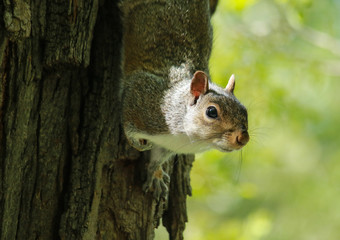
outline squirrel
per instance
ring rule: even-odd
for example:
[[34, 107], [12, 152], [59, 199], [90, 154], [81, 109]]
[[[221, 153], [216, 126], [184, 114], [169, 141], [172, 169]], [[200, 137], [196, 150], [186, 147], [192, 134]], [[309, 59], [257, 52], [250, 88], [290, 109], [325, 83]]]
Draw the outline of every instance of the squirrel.
[[235, 78], [233, 74], [224, 89], [216, 85], [209, 80], [209, 69], [208, 64], [212, 46], [212, 28], [210, 22], [210, 17], [216, 6], [209, 5], [218, 1], [206, 0], [122, 0], [119, 5], [123, 15], [123, 42], [122, 65], [123, 78], [122, 95], [122, 123], [125, 134], [131, 146], [141, 151], [151, 150], [151, 154], [146, 181], [143, 186], [144, 191], [153, 190], [155, 199], [167, 196], [170, 177], [162, 170], [162, 164], [175, 154], [195, 154], [212, 148], [225, 152], [241, 149], [249, 140], [247, 110], [234, 96]]

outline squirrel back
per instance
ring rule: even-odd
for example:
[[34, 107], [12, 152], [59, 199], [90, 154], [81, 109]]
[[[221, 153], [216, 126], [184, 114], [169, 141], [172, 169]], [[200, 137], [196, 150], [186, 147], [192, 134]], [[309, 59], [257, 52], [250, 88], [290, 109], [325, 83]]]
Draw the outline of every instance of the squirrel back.
[[[229, 90], [223, 89], [209, 81], [209, 70], [208, 65], [212, 44], [212, 30], [210, 22], [211, 14], [209, 8], [209, 0], [192, 0], [188, 1], [168, 0], [124, 0], [120, 5], [123, 15], [123, 43], [124, 47], [122, 61], [124, 79], [123, 84], [123, 114], [122, 121], [125, 133], [132, 145], [140, 150], [150, 149], [151, 145], [145, 144], [144, 140], [178, 153], [193, 153], [205, 150], [209, 148], [216, 148], [222, 151], [229, 151], [240, 148], [245, 145], [249, 138], [247, 131], [247, 111], [235, 97], [233, 91], [235, 82], [233, 77], [229, 85]], [[208, 116], [208, 111], [216, 111], [217, 117]]]
[[121, 2], [120, 7], [123, 14], [123, 27], [124, 31], [123, 38], [124, 47], [123, 56], [123, 73], [126, 76], [136, 71], [140, 70], [164, 77], [168, 75], [169, 69], [173, 66], [179, 66], [185, 62], [191, 61], [191, 72], [199, 69], [208, 73], [208, 63], [210, 55], [212, 43], [212, 30], [210, 22], [209, 0], [203, 0], [178, 1], [174, 0], [126, 0]]
[[122, 102], [123, 106], [122, 122], [125, 134], [130, 144], [140, 151], [152, 149], [147, 170], [147, 179], [143, 186], [144, 191], [153, 189], [155, 198], [166, 197], [170, 178], [168, 174], [162, 169], [162, 164], [176, 153], [196, 153], [212, 148], [222, 151], [230, 151], [242, 148], [249, 140], [246, 108], [236, 98], [233, 93], [235, 85], [235, 80], [233, 75], [224, 89], [209, 81], [209, 70], [208, 65], [212, 44], [212, 29], [210, 23], [211, 12], [216, 8], [209, 4], [216, 4], [218, 0], [122, 0], [120, 7], [123, 14], [123, 52], [122, 56], [123, 86]]

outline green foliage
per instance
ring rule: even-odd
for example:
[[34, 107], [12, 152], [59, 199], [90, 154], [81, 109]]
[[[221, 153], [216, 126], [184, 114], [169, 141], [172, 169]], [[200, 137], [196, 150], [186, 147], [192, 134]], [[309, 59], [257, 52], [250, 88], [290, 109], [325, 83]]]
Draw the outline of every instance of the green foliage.
[[236, 96], [249, 108], [249, 121], [251, 140], [242, 152], [228, 154], [211, 151], [198, 156], [192, 171], [193, 197], [189, 199], [189, 222], [185, 233], [187, 240], [255, 240], [259, 239], [278, 240], [322, 239], [333, 240], [339, 239], [340, 233], [340, 154], [340, 26], [339, 22], [340, 0], [222, 0], [213, 19], [214, 31], [214, 47], [210, 64], [212, 80], [221, 85], [225, 85], [230, 75], [236, 73]]

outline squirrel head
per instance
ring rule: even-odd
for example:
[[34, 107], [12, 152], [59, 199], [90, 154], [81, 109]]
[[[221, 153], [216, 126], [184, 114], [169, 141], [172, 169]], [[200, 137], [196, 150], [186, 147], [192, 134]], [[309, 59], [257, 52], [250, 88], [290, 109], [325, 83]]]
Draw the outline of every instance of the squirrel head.
[[231, 151], [241, 149], [249, 140], [248, 127], [247, 110], [237, 99], [234, 95], [235, 83], [235, 79], [234, 75], [231, 76], [226, 87], [224, 89], [208, 81], [207, 75], [201, 71], [197, 71], [192, 78], [190, 88], [190, 101], [187, 106], [187, 112], [184, 121], [184, 125], [185, 131], [193, 141], [204, 141], [216, 149], [223, 151]]

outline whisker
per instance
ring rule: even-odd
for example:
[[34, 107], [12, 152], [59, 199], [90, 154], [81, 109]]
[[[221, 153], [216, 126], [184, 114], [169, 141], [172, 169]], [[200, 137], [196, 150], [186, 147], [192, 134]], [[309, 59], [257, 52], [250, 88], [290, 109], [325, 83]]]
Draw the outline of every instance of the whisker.
[[239, 184], [240, 178], [243, 162], [242, 148], [240, 151], [238, 164], [235, 175], [234, 175], [233, 179], [233, 183], [237, 185]]
[[266, 127], [255, 127], [248, 130], [250, 138], [251, 136], [252, 141], [256, 140], [254, 139], [260, 139], [262, 141], [269, 138], [270, 133], [270, 128]]
[[272, 128], [266, 127], [259, 126], [255, 127], [252, 127], [248, 130], [251, 131], [266, 130], [270, 130]]

